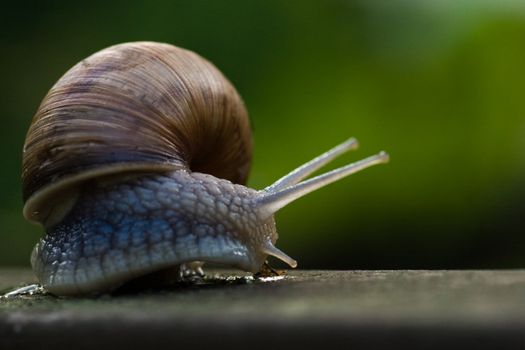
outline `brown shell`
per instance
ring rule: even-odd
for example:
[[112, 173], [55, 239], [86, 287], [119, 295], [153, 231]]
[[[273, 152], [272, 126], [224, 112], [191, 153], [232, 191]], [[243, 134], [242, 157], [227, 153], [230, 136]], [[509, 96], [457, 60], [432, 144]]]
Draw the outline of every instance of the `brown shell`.
[[250, 124], [244, 104], [233, 86], [214, 65], [193, 52], [167, 44], [148, 42], [134, 42], [109, 47], [92, 55], [71, 68], [48, 92], [32, 121], [24, 144], [22, 171], [24, 214], [29, 220], [43, 223], [58, 201], [64, 201], [63, 197], [70, 197], [69, 192], [74, 193], [79, 183], [96, 177], [131, 171], [163, 171], [182, 167], [224, 178], [236, 183], [245, 183], [249, 171], [252, 149]]

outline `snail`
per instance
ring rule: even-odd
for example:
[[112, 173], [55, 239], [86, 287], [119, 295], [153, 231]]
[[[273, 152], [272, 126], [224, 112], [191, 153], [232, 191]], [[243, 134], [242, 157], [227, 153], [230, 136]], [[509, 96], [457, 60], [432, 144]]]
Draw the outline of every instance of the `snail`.
[[297, 262], [275, 247], [277, 236], [274, 213], [299, 197], [367, 167], [388, 161], [388, 155], [384, 152], [304, 181], [306, 177], [342, 153], [357, 147], [357, 141], [352, 138], [298, 168], [261, 191], [245, 187], [252, 155], [252, 139], [249, 119], [243, 101], [233, 86], [213, 64], [195, 53], [172, 45], [152, 42], [131, 42], [108, 47], [79, 62], [62, 76], [46, 95], [31, 122], [23, 148], [22, 179], [25, 218], [44, 227], [45, 234], [32, 250], [31, 262], [34, 273], [45, 289], [56, 295], [96, 294], [111, 291], [130, 281], [159, 273], [173, 271], [201, 274], [203, 263], [219, 264], [254, 273], [261, 270], [270, 255], [295, 268]]

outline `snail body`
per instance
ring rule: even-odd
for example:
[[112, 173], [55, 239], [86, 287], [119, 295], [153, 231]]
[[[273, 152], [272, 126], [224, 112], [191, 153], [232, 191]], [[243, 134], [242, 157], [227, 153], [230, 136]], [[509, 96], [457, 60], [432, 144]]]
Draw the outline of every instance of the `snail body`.
[[295, 267], [296, 262], [274, 246], [278, 237], [273, 214], [281, 207], [307, 193], [366, 167], [388, 161], [385, 152], [302, 182], [304, 178], [337, 156], [357, 146], [355, 139], [349, 140], [300, 167], [265, 189], [257, 191], [244, 186], [250, 168], [252, 144], [249, 119], [242, 100], [231, 83], [211, 63], [194, 53], [171, 45], [149, 42], [136, 42], [113, 46], [94, 54], [73, 67], [54, 85], [41, 104], [29, 129], [24, 147], [22, 173], [25, 218], [42, 225], [47, 233], [34, 248], [31, 259], [34, 272], [42, 285], [52, 293], [59, 295], [89, 294], [109, 291], [131, 280], [167, 269], [182, 267], [199, 272], [204, 263], [216, 263], [255, 273], [259, 271], [270, 254]]

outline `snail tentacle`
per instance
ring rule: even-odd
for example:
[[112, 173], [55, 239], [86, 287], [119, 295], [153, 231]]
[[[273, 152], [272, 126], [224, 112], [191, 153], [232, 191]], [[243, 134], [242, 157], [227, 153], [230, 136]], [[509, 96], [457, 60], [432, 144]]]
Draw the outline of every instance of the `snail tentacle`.
[[262, 250], [265, 254], [272, 256], [284, 262], [293, 268], [297, 267], [297, 261], [292, 258], [285, 253], [280, 250], [276, 247], [270, 242], [268, 241], [263, 245]]
[[260, 196], [257, 200], [260, 214], [261, 213], [262, 217], [267, 217], [272, 215], [280, 209], [295, 200], [305, 195], [318, 189], [371, 166], [389, 162], [389, 156], [386, 152], [382, 151], [380, 153], [351, 164], [336, 169], [284, 189], [280, 191], [267, 193], [266, 191], [261, 191]]
[[296, 184], [337, 157], [351, 150], [354, 150], [358, 148], [358, 142], [355, 138], [351, 138], [306, 163], [302, 165], [278, 180], [271, 185], [265, 188], [264, 191], [270, 193], [279, 191], [285, 188]]

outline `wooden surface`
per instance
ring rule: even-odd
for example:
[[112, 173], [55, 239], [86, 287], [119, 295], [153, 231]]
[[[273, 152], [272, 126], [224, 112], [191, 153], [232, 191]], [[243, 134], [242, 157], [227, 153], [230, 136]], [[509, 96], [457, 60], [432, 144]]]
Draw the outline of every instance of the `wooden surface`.
[[[225, 271], [214, 271], [211, 276], [197, 283], [183, 283], [166, 289], [108, 295], [95, 298], [67, 299], [46, 295], [24, 296], [0, 299], [0, 349], [17, 348], [95, 348], [104, 345], [114, 347], [131, 345], [135, 348], [165, 348], [214, 347], [245, 350], [299, 347], [307, 348], [340, 344], [352, 349], [387, 348], [474, 348], [525, 349], [525, 270], [500, 271], [290, 271], [283, 277], [255, 280], [250, 277], [236, 277]], [[28, 270], [0, 270], [0, 289], [4, 292], [13, 286], [32, 281]]]

